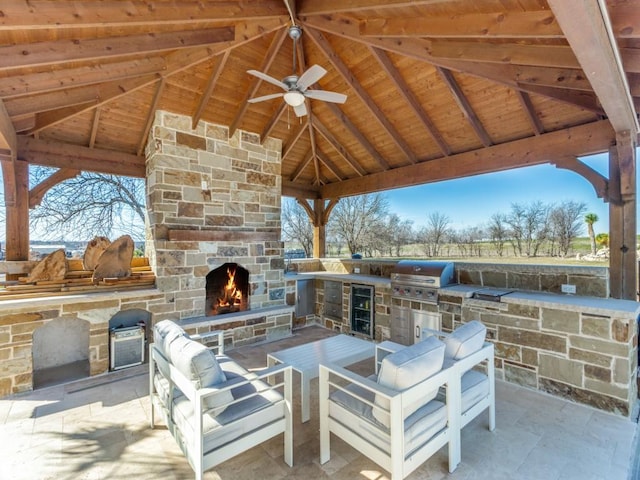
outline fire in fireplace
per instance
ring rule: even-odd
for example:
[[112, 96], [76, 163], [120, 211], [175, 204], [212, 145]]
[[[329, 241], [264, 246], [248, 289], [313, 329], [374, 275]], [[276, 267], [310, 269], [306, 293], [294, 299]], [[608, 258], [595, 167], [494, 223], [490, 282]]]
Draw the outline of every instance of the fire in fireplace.
[[205, 315], [216, 315], [247, 310], [249, 303], [249, 271], [236, 263], [226, 263], [206, 274], [206, 292]]

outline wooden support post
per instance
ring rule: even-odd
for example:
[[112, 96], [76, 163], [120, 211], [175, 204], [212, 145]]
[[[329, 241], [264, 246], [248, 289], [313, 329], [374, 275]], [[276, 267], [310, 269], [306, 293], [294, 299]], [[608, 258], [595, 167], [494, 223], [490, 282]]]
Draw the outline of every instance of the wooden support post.
[[314, 199], [313, 240], [313, 254], [314, 258], [323, 258], [326, 254], [326, 223], [323, 221], [324, 217], [325, 203], [323, 199]]
[[[12, 161], [3, 161], [2, 166], [5, 194], [6, 220], [6, 260], [24, 261], [29, 259], [29, 211], [28, 178], [28, 163], [23, 161], [16, 160]], [[7, 275], [8, 280], [17, 279], [18, 275]]]
[[614, 298], [633, 300], [638, 299], [636, 240], [636, 184], [635, 180], [636, 146], [630, 135], [618, 134], [616, 145], [609, 150], [609, 189], [612, 194], [609, 198], [618, 200], [609, 202], [610, 231], [609, 235], [610, 257], [610, 295]]

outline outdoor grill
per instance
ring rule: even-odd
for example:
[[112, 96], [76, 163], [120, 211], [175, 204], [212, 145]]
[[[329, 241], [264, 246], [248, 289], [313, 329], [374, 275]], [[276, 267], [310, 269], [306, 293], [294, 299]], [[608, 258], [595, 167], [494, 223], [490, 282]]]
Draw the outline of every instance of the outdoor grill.
[[438, 289], [453, 283], [454, 273], [454, 262], [435, 261], [403, 260], [398, 262], [391, 274], [391, 280], [392, 296], [398, 298], [413, 300], [436, 304], [438, 297]]

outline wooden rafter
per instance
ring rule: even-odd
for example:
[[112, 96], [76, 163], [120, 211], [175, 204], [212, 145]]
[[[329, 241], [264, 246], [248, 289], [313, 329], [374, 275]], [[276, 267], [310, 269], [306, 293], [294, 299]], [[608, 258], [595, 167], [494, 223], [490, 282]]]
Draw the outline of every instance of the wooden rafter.
[[321, 185], [322, 184], [321, 179], [315, 139], [315, 135], [313, 129], [313, 123], [311, 113], [310, 111], [308, 115], [309, 121], [307, 124], [307, 129], [309, 134], [309, 138], [311, 147], [311, 151], [314, 169], [316, 179], [315, 182], [316, 184]]
[[482, 143], [486, 147], [492, 145], [492, 141], [475, 112], [464, 93], [458, 84], [453, 75], [449, 70], [439, 67], [435, 67], [441, 78], [448, 87], [455, 101], [472, 128]]
[[202, 94], [198, 103], [198, 106], [192, 117], [192, 129], [195, 129], [206, 107], [215, 88], [219, 78], [230, 55], [230, 50], [226, 50], [221, 56], [209, 77], [207, 84]]
[[306, 29], [307, 35], [312, 38], [314, 42], [349, 86], [356, 94], [374, 118], [381, 126], [395, 145], [401, 150], [410, 163], [415, 163], [415, 156], [411, 149], [384, 113], [375, 103], [366, 91], [356, 79], [347, 66], [339, 57], [321, 33], [312, 29]]
[[202, 30], [160, 33], [152, 35], [147, 34], [83, 40], [59, 40], [22, 45], [0, 46], [0, 71], [20, 67], [66, 63], [81, 60], [93, 60], [126, 55], [165, 51], [233, 41], [234, 37], [234, 27], [222, 27]]
[[421, 106], [418, 100], [393, 64], [387, 53], [380, 49], [369, 45], [369, 49], [387, 74], [391, 81], [395, 84], [396, 88], [412, 111], [438, 146], [443, 155], [447, 156], [451, 154], [451, 150], [430, 118]]
[[92, 148], [94, 147], [98, 129], [100, 116], [102, 109], [100, 108], [95, 108], [94, 114], [91, 127], [91, 131], [89, 141], [89, 147]]
[[485, 148], [481, 151], [482, 162], [478, 161], [480, 152], [475, 150], [425, 162], [397, 168], [386, 172], [369, 174], [365, 177], [351, 179], [326, 185], [320, 189], [321, 198], [333, 198], [367, 193], [408, 186], [441, 181], [547, 163], [556, 158], [561, 158], [572, 155], [576, 157], [605, 149], [615, 141], [615, 135], [608, 121], [600, 121], [584, 125]]
[[539, 135], [544, 132], [544, 128], [537, 114], [529, 96], [526, 92], [522, 92], [516, 89], [515, 93], [517, 96], [520, 103], [535, 134], [535, 135]]
[[555, 15], [580, 65], [588, 78], [616, 132], [628, 131], [637, 134], [640, 130], [632, 99], [629, 94], [629, 89], [617, 45], [612, 32], [605, 3], [597, 0], [583, 0], [579, 2], [581, 8], [577, 8], [573, 3], [560, 0], [549, 0], [549, 4]]
[[325, 15], [340, 12], [357, 12], [369, 10], [381, 10], [404, 6], [415, 6], [428, 5], [447, 2], [448, 0], [352, 0], [348, 1], [340, 0], [300, 0], [298, 10], [299, 16], [312, 15]]
[[43, 29], [101, 27], [128, 27], [150, 25], [171, 24], [194, 25], [227, 20], [240, 21], [244, 19], [279, 17], [288, 19], [288, 14], [282, 2], [246, 2], [234, 5], [216, 0], [200, 0], [196, 2], [180, 2], [180, 9], [170, 2], [156, 2], [151, 9], [149, 3], [143, 0], [128, 0], [125, 5], [120, 2], [96, 2], [92, 0], [56, 1], [55, 9], [48, 0], [31, 0], [27, 3], [11, 1], [2, 5], [3, 16], [0, 20], [0, 28], [5, 29]]
[[166, 77], [162, 77], [161, 81], [157, 85], [153, 101], [147, 113], [147, 118], [141, 134], [139, 142], [138, 141], [137, 155], [142, 155], [148, 138], [149, 133], [151, 129], [155, 115], [156, 110], [166, 85]]
[[287, 107], [287, 105], [285, 102], [281, 102], [279, 106], [273, 114], [270, 119], [265, 126], [261, 134], [261, 140], [263, 141], [270, 136], [273, 130], [281, 118]]
[[[255, 95], [262, 82], [262, 80], [253, 76], [251, 83], [244, 97], [241, 101], [237, 112], [234, 119], [231, 123], [229, 128], [230, 136], [234, 134], [240, 124], [245, 113], [249, 105], [248, 100]], [[265, 73], [267, 72], [274, 61], [278, 53], [283, 42], [288, 35], [286, 29], [284, 29], [280, 32], [275, 33], [271, 43], [266, 53], [262, 63], [258, 70]]]
[[360, 23], [360, 33], [365, 36], [402, 38], [407, 37], [486, 38], [562, 38], [562, 31], [558, 25], [552, 13], [547, 10], [540, 11], [513, 12], [506, 14], [504, 12], [478, 13], [453, 16], [440, 16], [413, 18], [398, 17], [394, 18], [373, 18], [365, 20]]
[[[439, 57], [435, 57], [429, 53], [431, 45], [429, 41], [417, 38], [397, 40], [388, 38], [362, 37], [359, 33], [357, 25], [352, 22], [346, 21], [339, 22], [325, 16], [315, 16], [307, 18], [303, 17], [305, 24], [319, 30], [367, 45], [375, 46], [381, 49], [408, 57], [450, 70], [467, 74], [482, 78], [530, 93], [539, 94], [558, 101], [583, 108], [602, 114], [602, 110], [594, 93], [582, 92], [578, 95], [567, 94], [566, 90], [561, 88], [542, 88], [535, 85], [522, 84], [517, 81], [515, 65], [503, 63], [486, 63], [470, 61], [463, 61]], [[638, 68], [640, 71], [640, 54], [638, 60]], [[563, 86], [559, 82], [558, 87]]]
[[309, 121], [307, 116], [302, 123], [298, 125], [296, 129], [293, 134], [289, 136], [287, 143], [283, 148], [282, 155], [283, 160], [288, 157], [290, 153], [307, 128], [307, 126]]
[[316, 153], [318, 160], [335, 176], [338, 181], [342, 181], [343, 179], [340, 172], [338, 167], [328, 157], [318, 150]]
[[298, 165], [296, 169], [290, 178], [290, 181], [293, 182], [297, 181], [302, 172], [306, 169], [313, 159], [313, 154], [310, 149], [305, 156], [302, 162]]
[[338, 142], [328, 129], [320, 122], [315, 122], [314, 127], [325, 139], [359, 176], [365, 176], [367, 173], [357, 161], [353, 158], [342, 144]]
[[31, 164], [68, 169], [144, 178], [146, 174], [144, 157], [128, 154], [121, 152], [98, 149], [68, 144], [47, 140], [38, 140], [22, 135], [18, 137], [18, 159]]
[[565, 69], [549, 67], [525, 66], [513, 66], [514, 79], [521, 84], [527, 84], [584, 91], [589, 92], [593, 91], [592, 87], [585, 75], [581, 69]]

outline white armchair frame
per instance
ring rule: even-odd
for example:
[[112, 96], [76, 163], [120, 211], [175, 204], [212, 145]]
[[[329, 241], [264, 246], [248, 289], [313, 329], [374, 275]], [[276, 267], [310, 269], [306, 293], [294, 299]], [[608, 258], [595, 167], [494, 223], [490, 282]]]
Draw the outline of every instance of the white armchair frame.
[[[325, 464], [330, 458], [330, 433], [333, 433], [390, 473], [393, 480], [403, 479], [421, 465], [444, 445], [448, 443], [449, 461], [449, 472], [453, 472], [460, 461], [459, 425], [459, 382], [452, 381], [452, 371], [448, 369], [442, 370], [426, 380], [400, 392], [380, 385], [376, 382], [333, 364], [321, 364], [319, 368], [320, 424], [320, 463]], [[403, 407], [424, 397], [427, 393], [446, 386], [447, 406], [447, 426], [411, 452], [406, 451]], [[370, 424], [369, 428], [377, 428], [380, 437], [385, 437], [385, 451], [381, 449], [370, 441], [370, 435], [362, 427], [363, 422], [368, 422], [356, 413], [331, 399], [331, 393], [338, 390], [365, 403], [373, 408], [383, 408], [345, 388], [349, 384], [356, 385], [374, 395], [380, 395], [389, 401], [389, 409], [390, 427], [387, 431], [379, 425]], [[330, 411], [330, 403], [333, 408], [341, 409], [341, 420], [332, 417]]]

